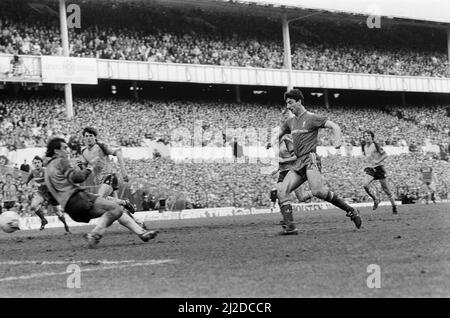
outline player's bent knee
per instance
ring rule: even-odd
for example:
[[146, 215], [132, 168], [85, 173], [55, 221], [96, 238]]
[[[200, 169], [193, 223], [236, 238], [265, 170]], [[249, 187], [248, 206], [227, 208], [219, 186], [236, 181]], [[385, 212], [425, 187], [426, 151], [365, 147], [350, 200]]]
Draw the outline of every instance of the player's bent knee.
[[115, 205], [115, 207], [111, 210], [108, 212], [112, 215], [117, 219], [121, 217], [123, 213], [123, 210], [121, 206], [117, 205]]

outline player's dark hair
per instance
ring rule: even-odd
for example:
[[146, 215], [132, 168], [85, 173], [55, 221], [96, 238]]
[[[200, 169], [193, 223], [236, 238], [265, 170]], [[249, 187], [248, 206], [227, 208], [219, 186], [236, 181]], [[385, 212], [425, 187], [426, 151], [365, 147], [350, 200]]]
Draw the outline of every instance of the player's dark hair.
[[284, 93], [284, 101], [285, 101], [289, 98], [294, 99], [297, 103], [300, 99], [303, 105], [304, 101], [304, 97], [302, 93], [299, 89], [292, 89]]
[[92, 127], [85, 127], [82, 132], [83, 137], [86, 134], [84, 133], [89, 133], [95, 136], [96, 138], [98, 134], [98, 133], [96, 129]]
[[374, 139], [374, 132], [370, 130], [367, 130], [363, 132], [363, 136], [365, 134], [370, 134], [372, 138], [373, 141]]
[[61, 149], [61, 145], [64, 143], [66, 143], [65, 139], [61, 138], [54, 138], [50, 140], [47, 145], [46, 156], [49, 157], [53, 157], [55, 154], [55, 150], [57, 150]]
[[36, 160], [41, 161], [43, 164], [43, 159], [40, 157], [36, 155], [33, 159], [33, 161]]

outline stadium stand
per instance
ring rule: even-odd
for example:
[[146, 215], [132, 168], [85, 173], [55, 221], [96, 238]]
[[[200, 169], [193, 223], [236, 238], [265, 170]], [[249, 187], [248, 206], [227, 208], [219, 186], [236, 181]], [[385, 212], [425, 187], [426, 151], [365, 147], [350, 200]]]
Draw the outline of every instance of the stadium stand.
[[[144, 139], [158, 140], [176, 145], [179, 141], [172, 132], [177, 128], [183, 127], [193, 134], [194, 126], [201, 124], [203, 129], [218, 129], [225, 132], [227, 128], [274, 128], [280, 124], [280, 108], [274, 104], [239, 103], [229, 102], [174, 100], [170, 101], [148, 100], [131, 101], [127, 99], [114, 98], [81, 98], [74, 101], [75, 119], [67, 120], [62, 99], [35, 97], [29, 99], [5, 98], [0, 101], [0, 145], [11, 149], [44, 146], [48, 138], [55, 135], [63, 136], [79, 150], [80, 132], [84, 126], [98, 127], [102, 141], [126, 147], [141, 146]], [[440, 104], [432, 107], [365, 106], [338, 106], [328, 109], [311, 106], [309, 110], [332, 119], [341, 126], [346, 141], [353, 146], [360, 146], [361, 132], [367, 129], [376, 131], [378, 141], [383, 145], [406, 146], [413, 145], [420, 146], [429, 143], [436, 145], [449, 145], [450, 121], [444, 116], [445, 106]], [[320, 135], [321, 146], [331, 146], [331, 136], [323, 130]], [[212, 138], [203, 142], [203, 146], [212, 145], [216, 141]], [[226, 144], [232, 140], [224, 136]]]
[[[105, 59], [272, 68], [283, 68], [283, 52], [280, 22], [244, 13], [219, 13], [196, 9], [189, 10], [163, 7], [156, 11], [140, 2], [126, 1], [92, 2], [79, 2], [83, 10], [82, 28], [69, 30], [71, 56]], [[140, 147], [148, 140], [158, 141], [170, 146], [180, 145], [183, 140], [173, 134], [174, 129], [183, 127], [193, 135], [197, 123], [202, 129], [253, 128], [272, 129], [280, 124], [279, 104], [243, 102], [143, 99], [92, 97], [74, 99], [75, 118], [67, 120], [63, 99], [44, 94], [29, 98], [0, 97], [0, 146], [12, 151], [32, 147], [43, 147], [51, 136], [65, 136], [75, 155], [81, 148], [80, 132], [84, 126], [97, 126], [102, 141], [124, 147]], [[442, 77], [450, 77], [445, 44], [445, 33], [439, 29], [391, 25], [377, 31], [340, 20], [309, 19], [291, 26], [292, 60], [294, 69], [319, 71]], [[167, 158], [160, 158], [127, 161], [127, 169], [134, 180], [129, 187], [121, 189], [122, 195], [130, 198], [141, 210], [144, 197], [167, 198], [169, 207], [177, 202], [184, 202], [186, 207], [247, 206], [268, 206], [269, 192], [274, 182], [273, 176], [260, 174], [261, 163], [177, 163]], [[360, 147], [361, 132], [369, 128], [376, 132], [377, 141], [386, 146], [408, 146], [412, 152], [388, 159], [388, 172], [395, 177], [396, 185], [420, 186], [415, 172], [426, 154], [415, 151], [422, 145], [440, 145], [443, 155], [434, 161], [434, 167], [441, 176], [439, 186], [443, 195], [449, 191], [448, 156], [450, 149], [450, 119], [445, 116], [449, 106], [444, 104], [405, 106], [375, 103], [360, 105], [334, 105], [329, 109], [312, 105], [307, 109], [334, 120], [342, 129], [346, 147]], [[0, 53], [31, 55], [62, 55], [55, 1], [44, 1], [37, 5], [24, 0], [6, 0], [0, 2]], [[324, 173], [329, 183], [349, 201], [360, 202], [368, 199], [362, 187], [362, 175], [354, 172], [363, 170], [360, 158], [332, 156], [324, 159]], [[223, 140], [208, 138], [201, 141], [203, 147], [232, 142], [231, 136], [223, 135]], [[333, 143], [328, 132], [323, 131], [319, 134], [321, 146], [329, 146]], [[26, 212], [27, 190], [22, 187], [22, 210]], [[15, 172], [14, 168], [3, 165], [3, 169]], [[182, 145], [189, 146], [199, 141], [194, 140]], [[22, 178], [16, 177], [19, 186]]]
[[[81, 2], [83, 13], [83, 25], [81, 29], [70, 29], [71, 55], [77, 57], [94, 57], [104, 59], [132, 60], [171, 63], [211, 64], [215, 65], [273, 68], [283, 68], [283, 51], [280, 22], [254, 16], [239, 14], [214, 13], [202, 10], [183, 11], [182, 15], [178, 9], [168, 8], [154, 10], [131, 1], [113, 4], [100, 2]], [[322, 21], [313, 19], [291, 26], [293, 69], [338, 72], [443, 77], [449, 77], [449, 68], [445, 45], [445, 31], [411, 26], [392, 26], [368, 32], [366, 27], [341, 21]], [[55, 11], [39, 9], [27, 2], [7, 0], [0, 3], [0, 53], [44, 55], [63, 55], [57, 24], [55, 4], [50, 1], [47, 8], [54, 8]], [[272, 31], [279, 29], [279, 33]]]

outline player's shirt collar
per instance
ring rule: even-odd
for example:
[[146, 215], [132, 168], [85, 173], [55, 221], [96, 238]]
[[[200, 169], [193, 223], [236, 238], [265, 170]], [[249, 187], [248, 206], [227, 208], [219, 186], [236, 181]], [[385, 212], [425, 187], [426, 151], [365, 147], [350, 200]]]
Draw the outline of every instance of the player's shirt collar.
[[299, 116], [296, 116], [297, 119], [300, 119], [306, 112], [307, 114], [307, 112], [306, 108]]

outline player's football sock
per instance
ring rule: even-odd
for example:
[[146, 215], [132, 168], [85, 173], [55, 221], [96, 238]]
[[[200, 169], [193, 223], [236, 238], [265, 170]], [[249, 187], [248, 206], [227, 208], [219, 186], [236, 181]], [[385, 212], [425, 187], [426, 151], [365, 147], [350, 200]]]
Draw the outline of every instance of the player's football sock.
[[138, 235], [140, 235], [144, 233], [145, 231], [131, 216], [126, 213], [123, 213], [121, 217], [118, 220], [119, 223], [130, 230], [134, 233]]
[[370, 187], [364, 186], [364, 188], [366, 192], [374, 201], [378, 199], [377, 198], [372, 192], [370, 189]]
[[355, 209], [353, 208], [331, 191], [328, 191], [328, 192], [325, 198], [322, 198], [326, 201], [329, 202], [339, 208], [347, 212], [352, 211]]
[[97, 223], [95, 227], [91, 232], [93, 234], [97, 234], [101, 236], [103, 236], [105, 232], [107, 227], [111, 226], [114, 221], [118, 218], [113, 214], [109, 212], [106, 212], [97, 219]]
[[394, 208], [396, 206], [395, 201], [395, 200], [392, 196], [390, 197], [389, 198], [390, 202], [392, 207]]
[[394, 205], [392, 208], [393, 214], [398, 214], [398, 211], [396, 206]]
[[433, 191], [431, 194], [431, 200], [434, 202], [432, 203], [436, 203], [435, 194]]
[[125, 213], [133, 219], [135, 223], [136, 223], [144, 229], [144, 230], [148, 230], [148, 229], [143, 222], [141, 222], [134, 217], [129, 210], [125, 209], [125, 207], [123, 207], [123, 209], [124, 213]]
[[295, 225], [293, 223], [293, 214], [292, 207], [290, 203], [286, 204], [281, 206], [281, 211], [280, 211], [283, 217], [283, 219], [282, 223], [280, 223], [284, 230], [288, 228], [291, 229], [291, 230], [295, 228]]
[[36, 215], [41, 219], [41, 223], [45, 223], [46, 221], [43, 211], [41, 209], [37, 209], [35, 212]]
[[282, 211], [282, 206], [279, 201], [278, 203], [280, 210], [281, 215], [282, 213], [282, 218], [283, 218], [279, 223], [278, 225], [282, 225], [280, 226], [285, 227], [286, 224], [284, 218]]
[[35, 213], [41, 220], [41, 225], [40, 229], [41, 231], [44, 230], [46, 224], [48, 224], [48, 222], [45, 217], [43, 211], [40, 209], [39, 209], [35, 211]]
[[373, 210], [376, 210], [378, 208], [380, 201], [380, 199], [375, 199], [377, 200], [374, 200]]
[[67, 224], [64, 216], [60, 215], [59, 217], [58, 215], [59, 220], [64, 224], [65, 230], [65, 231], [69, 233], [70, 231], [70, 230]]
[[41, 225], [40, 229], [41, 231], [44, 230], [46, 224], [48, 224], [48, 221], [44, 218], [45, 219], [41, 220]]
[[284, 221], [288, 222], [292, 222], [293, 220], [292, 206], [289, 202], [288, 204], [285, 204], [280, 207], [280, 211], [283, 217]]
[[298, 230], [293, 222], [293, 213], [291, 204], [289, 204], [281, 207], [282, 209], [283, 219], [280, 223], [283, 229], [283, 231], [279, 234], [284, 235], [298, 234]]
[[150, 230], [148, 229], [150, 228], [147, 228], [144, 222], [138, 222], [139, 225], [146, 231]]
[[135, 209], [134, 207], [129, 200], [122, 200], [123, 202], [122, 206], [128, 211], [133, 214], [135, 213]]

